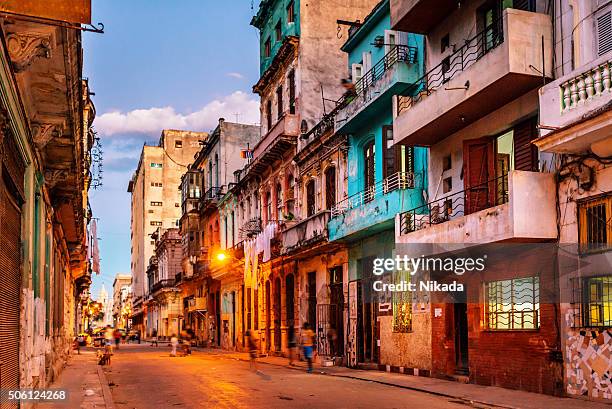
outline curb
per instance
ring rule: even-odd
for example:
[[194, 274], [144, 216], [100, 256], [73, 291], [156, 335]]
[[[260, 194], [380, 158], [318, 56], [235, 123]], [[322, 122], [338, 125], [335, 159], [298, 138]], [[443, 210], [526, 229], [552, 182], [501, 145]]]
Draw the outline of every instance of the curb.
[[115, 409], [115, 408], [110, 388], [108, 384], [108, 381], [104, 372], [101, 366], [97, 364], [97, 371], [101, 386], [106, 409]]

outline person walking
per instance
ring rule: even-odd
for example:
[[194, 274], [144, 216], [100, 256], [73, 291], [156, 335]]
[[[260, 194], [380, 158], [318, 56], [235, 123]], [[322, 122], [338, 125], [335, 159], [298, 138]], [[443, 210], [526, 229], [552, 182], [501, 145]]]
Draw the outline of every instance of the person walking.
[[172, 357], [176, 357], [177, 349], [179, 343], [178, 336], [177, 338], [176, 334], [172, 334], [171, 340], [170, 341], [172, 349], [170, 355]]
[[293, 323], [294, 322], [290, 322], [287, 333], [288, 334], [288, 338], [289, 360], [289, 365], [293, 367], [294, 363], [295, 350], [297, 346], [297, 341], [295, 333], [295, 329]]
[[156, 331], [155, 327], [152, 331], [151, 336], [151, 345], [152, 347], [154, 343], [157, 348], [158, 344], [157, 329]]
[[118, 328], [116, 328], [113, 333], [114, 340], [115, 344], [115, 347], [118, 351], [121, 340], [122, 335]]
[[107, 325], [107, 326], [104, 332], [105, 348], [105, 350], [106, 348], [111, 355], [113, 351], [112, 348], [113, 341], [114, 339], [113, 330], [110, 325]]
[[247, 330], [246, 334], [245, 334], [247, 338], [248, 346], [250, 361], [250, 369], [257, 371], [257, 364], [256, 360], [257, 356], [257, 348], [256, 341], [254, 337], [253, 331], [249, 330]]
[[314, 340], [314, 333], [310, 327], [310, 325], [307, 321], [303, 326], [302, 343], [304, 355], [308, 363], [308, 373], [312, 373], [313, 369], [312, 358], [313, 360]]

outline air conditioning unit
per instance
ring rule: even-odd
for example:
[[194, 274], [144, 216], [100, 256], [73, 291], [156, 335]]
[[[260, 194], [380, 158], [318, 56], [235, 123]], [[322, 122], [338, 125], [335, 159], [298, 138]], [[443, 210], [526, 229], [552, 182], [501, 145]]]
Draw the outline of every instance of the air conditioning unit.
[[384, 46], [384, 36], [380, 35], [378, 36], [376, 36], [374, 40], [374, 46], [379, 48]]

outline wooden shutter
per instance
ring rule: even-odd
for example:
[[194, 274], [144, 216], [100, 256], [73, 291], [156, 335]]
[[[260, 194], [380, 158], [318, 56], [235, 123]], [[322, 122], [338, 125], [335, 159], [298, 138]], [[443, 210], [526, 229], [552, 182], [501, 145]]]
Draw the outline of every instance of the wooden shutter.
[[597, 18], [597, 33], [598, 55], [601, 56], [612, 50], [612, 10], [608, 10], [601, 14]]
[[384, 147], [383, 151], [384, 155], [384, 173], [383, 177], [386, 178], [390, 176], [397, 171], [396, 163], [397, 155], [396, 156], [397, 150], [393, 143], [393, 126], [383, 126], [382, 130], [383, 134], [383, 139]]
[[536, 118], [534, 117], [520, 123], [514, 129], [514, 166], [515, 170], [532, 171], [538, 171], [538, 152], [536, 147], [530, 142], [537, 137], [537, 131]]
[[365, 145], [364, 152], [364, 172], [365, 190], [369, 189], [373, 187], [375, 183], [375, 145], [373, 141]]
[[336, 204], [336, 183], [335, 168], [331, 167], [325, 171], [326, 189], [326, 209], [329, 210]]
[[492, 206], [494, 202], [495, 190], [495, 181], [494, 141], [491, 137], [469, 140], [464, 141], [464, 160], [465, 214], [476, 212]]

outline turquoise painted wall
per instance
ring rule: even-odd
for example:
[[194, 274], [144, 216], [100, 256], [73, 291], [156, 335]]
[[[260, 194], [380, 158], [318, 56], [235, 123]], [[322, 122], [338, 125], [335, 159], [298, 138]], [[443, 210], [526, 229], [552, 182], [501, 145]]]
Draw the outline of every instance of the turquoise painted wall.
[[[299, 15], [300, 5], [300, 0], [294, 0], [294, 23], [287, 23], [287, 9], [291, 1], [289, 0], [263, 0], [257, 15], [253, 20], [251, 24], [255, 25], [260, 31], [260, 74], [263, 74], [270, 65], [276, 55], [282, 44], [282, 40], [288, 36], [300, 36], [300, 19]], [[269, 57], [265, 57], [265, 44], [268, 37], [271, 41], [271, 53]], [[278, 22], [281, 23], [282, 38], [277, 40], [275, 31]], [[257, 20], [258, 15], [263, 17], [261, 21]]]
[[348, 275], [349, 281], [357, 280], [362, 278], [361, 273], [362, 273], [361, 260], [366, 257], [378, 257], [391, 258], [395, 256], [395, 242], [394, 233], [391, 229], [387, 231], [369, 236], [369, 237], [353, 242], [348, 249], [349, 269]]
[[[427, 184], [427, 149], [416, 147], [414, 155], [416, 185], [414, 189], [395, 190], [383, 195], [382, 193], [370, 202], [349, 210], [343, 214], [331, 219], [328, 226], [330, 240], [357, 240], [383, 232], [391, 232], [391, 242], [394, 243], [394, 221], [396, 214], [424, 205], [423, 189]], [[364, 146], [373, 140], [375, 144], [375, 183], [382, 183], [384, 171], [383, 152], [386, 147], [383, 140], [383, 125], [393, 125], [392, 102], [390, 98], [380, 98], [380, 102], [374, 100], [364, 107], [359, 116], [348, 120], [346, 126], [350, 128], [348, 156], [348, 184], [347, 189], [349, 197], [363, 191], [365, 187], [364, 169], [365, 167]], [[363, 25], [358, 32], [354, 34], [354, 40], [346, 42], [343, 48], [348, 53], [349, 69], [353, 63], [362, 63], [364, 52], [372, 52], [372, 66], [384, 57], [385, 48], [372, 45], [376, 36], [384, 36], [384, 31], [390, 29], [389, 3], [373, 15], [371, 20]], [[417, 63], [414, 68], [406, 72], [408, 77], [406, 82], [415, 82], [423, 74], [423, 56], [424, 44], [423, 37], [419, 35], [409, 34], [409, 45], [417, 47]], [[355, 126], [350, 125], [354, 120]]]

